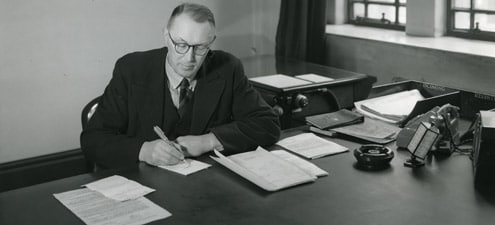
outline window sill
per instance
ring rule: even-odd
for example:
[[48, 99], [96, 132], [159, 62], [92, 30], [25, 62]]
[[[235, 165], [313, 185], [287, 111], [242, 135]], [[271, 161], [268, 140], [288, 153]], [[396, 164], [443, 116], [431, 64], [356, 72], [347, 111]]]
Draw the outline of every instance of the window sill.
[[354, 38], [371, 40], [396, 44], [401, 45], [431, 49], [477, 56], [488, 57], [495, 58], [495, 43], [493, 42], [473, 40], [446, 36], [438, 37], [427, 37], [409, 36], [403, 31], [399, 31], [368, 27], [345, 24], [343, 25], [326, 25], [326, 32], [328, 34]]

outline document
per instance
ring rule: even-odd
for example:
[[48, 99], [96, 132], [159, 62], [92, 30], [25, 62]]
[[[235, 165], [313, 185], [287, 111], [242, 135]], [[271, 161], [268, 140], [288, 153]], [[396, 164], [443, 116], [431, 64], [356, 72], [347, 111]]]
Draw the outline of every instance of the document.
[[290, 153], [284, 150], [275, 150], [270, 152], [271, 153], [287, 161], [292, 163], [312, 175], [319, 177], [328, 175], [328, 172], [325, 171], [314, 164], [297, 156]]
[[273, 75], [270, 75], [251, 78], [249, 80], [253, 81], [267, 85], [278, 88], [284, 88], [298, 86], [305, 85], [313, 83], [311, 82], [306, 80], [300, 79], [285, 75], [281, 74], [277, 74]]
[[160, 168], [168, 170], [184, 175], [188, 175], [202, 170], [207, 168], [211, 166], [210, 164], [204, 163], [196, 160], [190, 159], [184, 159], [188, 162], [184, 163], [180, 163], [175, 165], [165, 166], [159, 166]]
[[385, 121], [391, 123], [398, 123], [405, 119], [412, 111], [418, 101], [425, 99], [417, 89], [412, 90], [400, 92], [375, 98], [368, 99], [360, 101], [354, 103], [357, 111], [367, 116]]
[[84, 186], [91, 190], [96, 191], [102, 194], [106, 197], [119, 201], [124, 201], [138, 198], [143, 196], [156, 190], [147, 187], [142, 185], [136, 182], [117, 175], [114, 175], [100, 180], [83, 185]]
[[98, 192], [85, 188], [84, 188], [56, 194], [53, 196], [85, 223], [89, 225], [135, 225], [144, 224], [171, 216], [171, 213], [155, 204], [144, 197], [126, 201], [117, 201], [106, 197]]
[[334, 79], [327, 77], [311, 73], [310, 74], [306, 74], [294, 76], [296, 77], [300, 79], [301, 79], [313, 82], [313, 83], [317, 83], [333, 81]]
[[271, 153], [260, 147], [254, 151], [246, 152], [233, 155], [226, 157], [216, 150], [214, 152], [216, 156], [209, 156], [214, 160], [267, 191], [275, 191], [300, 184], [315, 181], [317, 177], [307, 172], [294, 164], [279, 157]]
[[283, 139], [275, 144], [278, 145], [290, 151], [307, 158], [312, 159], [319, 158], [325, 156], [339, 153], [344, 152], [349, 150], [345, 147], [338, 144], [319, 137], [312, 133], [304, 133], [297, 135], [293, 136]]
[[394, 141], [397, 135], [401, 128], [399, 127], [383, 121], [367, 117], [366, 117], [363, 123], [355, 124], [331, 129], [331, 131], [334, 131], [338, 133], [344, 134], [355, 137], [375, 143], [381, 144], [385, 144]]

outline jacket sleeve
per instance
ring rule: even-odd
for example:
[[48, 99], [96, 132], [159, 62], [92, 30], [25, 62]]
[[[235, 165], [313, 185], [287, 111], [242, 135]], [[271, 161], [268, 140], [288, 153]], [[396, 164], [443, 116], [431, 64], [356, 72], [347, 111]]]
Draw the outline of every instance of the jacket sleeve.
[[117, 167], [135, 164], [138, 160], [139, 151], [145, 140], [139, 137], [131, 137], [127, 135], [128, 117], [128, 84], [122, 72], [122, 58], [117, 61], [114, 69], [112, 78], [100, 99], [97, 109], [80, 136], [81, 148], [87, 158], [99, 166], [104, 168]]
[[259, 146], [268, 146], [272, 145], [278, 141], [280, 134], [280, 126], [278, 116], [274, 113], [272, 108], [267, 104], [261, 96], [252, 86], [245, 75], [241, 62], [237, 59], [235, 64], [233, 78], [233, 83], [232, 122], [212, 128], [211, 131], [219, 140], [222, 144], [225, 150], [233, 153], [252, 150]]

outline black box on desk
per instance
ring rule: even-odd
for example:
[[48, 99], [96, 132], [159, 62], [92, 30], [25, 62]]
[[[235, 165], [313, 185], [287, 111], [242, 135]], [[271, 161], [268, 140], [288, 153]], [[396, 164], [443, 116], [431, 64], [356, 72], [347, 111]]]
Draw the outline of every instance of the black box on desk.
[[[310, 73], [293, 76], [278, 74], [262, 76], [250, 78], [251, 84], [260, 92], [263, 97], [274, 109], [279, 116], [282, 128], [283, 129], [299, 126], [305, 124], [305, 117], [312, 115], [336, 111], [342, 108], [350, 107], [355, 100], [359, 100], [365, 97], [365, 94], [360, 97], [356, 96], [354, 88], [360, 80], [366, 78], [366, 75], [358, 74], [352, 74], [355, 76], [344, 76], [340, 78], [333, 78], [317, 74]], [[368, 83], [368, 86], [362, 89], [370, 91], [372, 83]]]
[[[482, 111], [478, 116], [475, 122], [474, 136], [473, 141], [473, 148], [472, 157], [474, 177], [475, 186], [479, 188], [480, 187], [491, 187], [495, 186], [495, 127], [493, 127], [493, 121], [495, 118], [495, 112]], [[490, 120], [492, 120], [490, 125]]]

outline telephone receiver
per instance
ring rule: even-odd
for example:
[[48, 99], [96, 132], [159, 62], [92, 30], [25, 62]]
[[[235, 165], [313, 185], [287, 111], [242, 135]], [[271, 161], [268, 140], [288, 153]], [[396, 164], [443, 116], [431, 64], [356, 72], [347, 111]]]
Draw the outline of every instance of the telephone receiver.
[[459, 108], [450, 104], [446, 104], [440, 107], [436, 106], [427, 112], [423, 114], [417, 116], [410, 120], [398, 134], [396, 143], [399, 148], [407, 148], [411, 140], [419, 126], [421, 122], [425, 122], [430, 123], [438, 128], [440, 132], [440, 138], [438, 138], [436, 143], [433, 147], [439, 150], [444, 150], [450, 153], [453, 151], [453, 146], [451, 146], [452, 143], [455, 144], [459, 143]]

